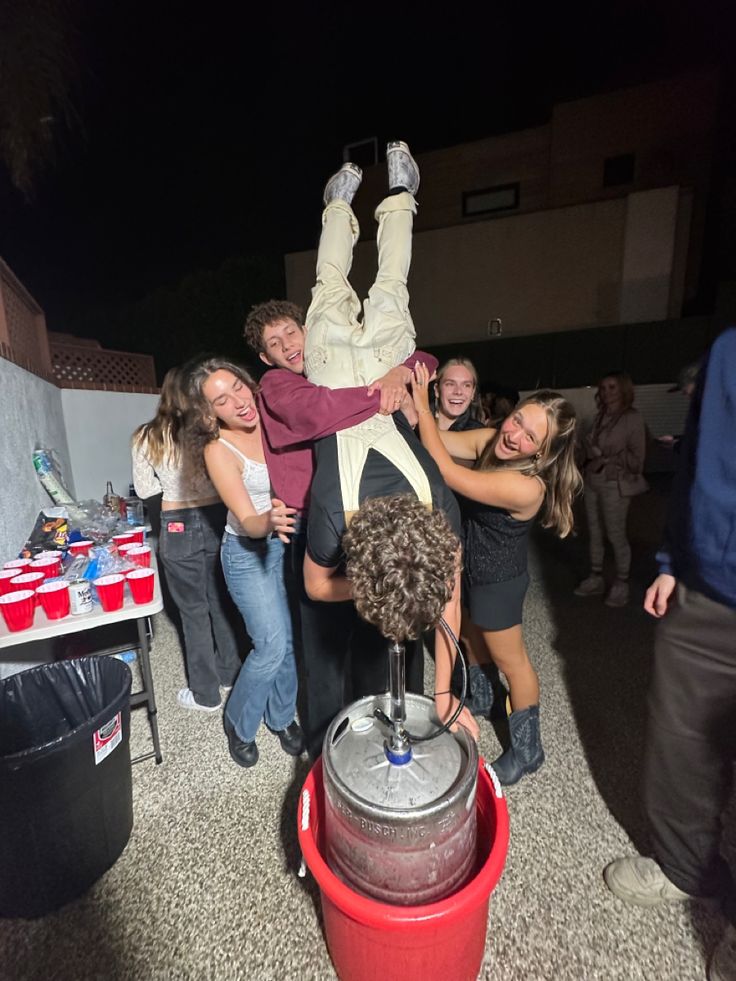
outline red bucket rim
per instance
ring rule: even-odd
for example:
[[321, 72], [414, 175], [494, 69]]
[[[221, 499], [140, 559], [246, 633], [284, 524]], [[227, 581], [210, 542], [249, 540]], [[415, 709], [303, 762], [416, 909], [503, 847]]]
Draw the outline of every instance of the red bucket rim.
[[463, 916], [468, 908], [472, 908], [487, 900], [501, 877], [508, 849], [509, 829], [509, 817], [506, 801], [502, 794], [498, 796], [493, 782], [485, 767], [483, 759], [479, 759], [478, 794], [483, 794], [493, 808], [496, 826], [494, 840], [489, 853], [478, 872], [463, 888], [442, 900], [425, 905], [405, 906], [390, 905], [361, 895], [342, 882], [330, 869], [319, 850], [315, 836], [312, 832], [310, 811], [310, 827], [302, 831], [302, 816], [305, 790], [309, 792], [311, 808], [316, 790], [323, 791], [322, 762], [321, 757], [313, 766], [304, 783], [298, 806], [297, 826], [300, 847], [306, 864], [324, 895], [339, 908], [366, 926], [401, 929], [407, 922], [431, 924], [437, 920]]

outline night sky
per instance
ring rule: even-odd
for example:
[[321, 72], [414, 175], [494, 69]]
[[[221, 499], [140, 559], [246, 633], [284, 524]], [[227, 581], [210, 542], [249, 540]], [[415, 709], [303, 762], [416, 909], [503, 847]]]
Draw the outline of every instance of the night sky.
[[[411, 4], [203, 4], [188, 14], [181, 3], [131, 0], [122, 3], [78, 1], [74, 9], [74, 47], [80, 79], [73, 93], [82, 125], [70, 133], [59, 129], [60, 161], [40, 178], [32, 202], [13, 189], [0, 166], [0, 254], [45, 308], [49, 329], [93, 335], [110, 347], [124, 347], [119, 314], [158, 289], [176, 289], [182, 278], [215, 269], [234, 256], [269, 256], [275, 269], [282, 253], [315, 245], [324, 179], [340, 164], [343, 144], [369, 137], [406, 139], [417, 152], [545, 122], [554, 102], [634, 84], [733, 58], [730, 4], [689, 0], [574, 4]], [[130, 349], [145, 349], [133, 331]]]

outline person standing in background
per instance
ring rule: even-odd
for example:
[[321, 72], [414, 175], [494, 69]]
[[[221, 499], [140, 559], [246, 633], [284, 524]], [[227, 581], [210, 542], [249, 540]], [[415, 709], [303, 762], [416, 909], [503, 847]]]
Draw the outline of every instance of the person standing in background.
[[435, 408], [435, 416], [439, 430], [465, 431], [471, 429], [483, 428], [480, 403], [478, 395], [478, 374], [473, 364], [469, 359], [459, 356], [448, 360], [439, 368], [434, 384]]
[[634, 388], [630, 375], [620, 371], [607, 374], [599, 381], [596, 399], [598, 410], [591, 433], [584, 440], [584, 502], [589, 532], [590, 573], [575, 589], [575, 595], [585, 597], [605, 594], [606, 588], [603, 572], [605, 538], [609, 540], [614, 553], [616, 577], [605, 598], [605, 605], [619, 607], [628, 604], [631, 549], [627, 534], [627, 518], [631, 497], [648, 490], [648, 485], [642, 474], [646, 450], [646, 429], [642, 416], [633, 408]]
[[660, 573], [647, 592], [643, 609], [658, 619], [650, 690], [643, 781], [644, 801], [654, 858], [638, 855], [615, 859], [603, 872], [608, 889], [625, 902], [648, 907], [667, 902], [713, 897], [721, 901], [728, 925], [706, 972], [710, 981], [733, 981], [736, 976], [736, 882], [721, 852], [722, 816], [731, 795], [736, 747], [736, 462], [736, 329], [731, 328], [718, 337], [704, 362], [691, 405], [669, 505], [664, 544], [658, 556]]
[[184, 655], [189, 685], [178, 692], [177, 701], [182, 708], [215, 713], [222, 705], [221, 688], [228, 692], [242, 667], [232, 618], [236, 614], [228, 597], [220, 563], [220, 543], [226, 522], [226, 509], [214, 487], [204, 473], [189, 465], [184, 453], [182, 439], [188, 405], [182, 367], [170, 369], [164, 378], [156, 414], [153, 419], [138, 428], [132, 438], [133, 481], [136, 493], [142, 500], [162, 493], [160, 530], [158, 553], [164, 567], [169, 591], [180, 613], [184, 639]]

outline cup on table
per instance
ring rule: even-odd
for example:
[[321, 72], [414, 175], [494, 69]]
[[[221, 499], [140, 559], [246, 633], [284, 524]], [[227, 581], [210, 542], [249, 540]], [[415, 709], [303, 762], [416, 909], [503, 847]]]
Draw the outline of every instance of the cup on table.
[[11, 580], [19, 574], [17, 569], [4, 569], [0, 571], [0, 596], [12, 591]]
[[31, 589], [24, 589], [5, 594], [0, 597], [0, 609], [9, 631], [14, 632], [27, 629], [32, 626], [35, 612], [35, 592]]
[[21, 591], [30, 590], [35, 591], [38, 587], [46, 578], [45, 573], [41, 571], [34, 571], [30, 572], [22, 573], [10, 580], [10, 587], [11, 591]]
[[146, 545], [138, 545], [130, 549], [125, 553], [125, 557], [129, 560], [142, 567], [147, 568], [151, 566], [151, 547]]
[[112, 612], [122, 608], [124, 599], [124, 589], [125, 579], [123, 575], [117, 573], [104, 576], [93, 581], [102, 607], [105, 612]]
[[126, 574], [126, 578], [135, 604], [143, 604], [152, 602], [154, 589], [155, 571], [149, 568], [138, 568]]
[[114, 535], [112, 540], [117, 550], [122, 545], [131, 543], [136, 544], [135, 537], [132, 533], [121, 533], [123, 534]]
[[29, 558], [19, 558], [4, 563], [3, 568], [6, 569], [12, 569], [16, 570], [16, 576], [30, 567], [32, 560]]
[[46, 582], [37, 587], [36, 594], [48, 619], [53, 620], [60, 619], [70, 614], [70, 599], [68, 583], [60, 580]]
[[131, 550], [140, 546], [135, 542], [129, 542], [118, 546], [117, 550], [120, 558], [126, 558], [127, 553]]
[[42, 571], [47, 579], [53, 578], [61, 575], [61, 559], [58, 554], [54, 557], [36, 558], [31, 564], [28, 571]]
[[80, 555], [89, 556], [94, 543], [89, 540], [76, 541], [78, 542], [69, 543], [68, 548], [69, 554], [73, 557]]
[[137, 526], [132, 528], [130, 532], [134, 537], [134, 541], [138, 544], [142, 545], [145, 544], [145, 538], [146, 530], [145, 526]]

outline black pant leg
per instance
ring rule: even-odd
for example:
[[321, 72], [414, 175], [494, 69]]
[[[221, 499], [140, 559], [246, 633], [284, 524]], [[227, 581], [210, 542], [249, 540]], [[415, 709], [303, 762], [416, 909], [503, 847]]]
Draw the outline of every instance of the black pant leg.
[[667, 877], [690, 895], [732, 894], [731, 878], [720, 854], [721, 816], [730, 792], [736, 733], [736, 610], [680, 586], [677, 605], [662, 619], [657, 632], [653, 678], [650, 691], [644, 790], [646, 807], [655, 854]]

